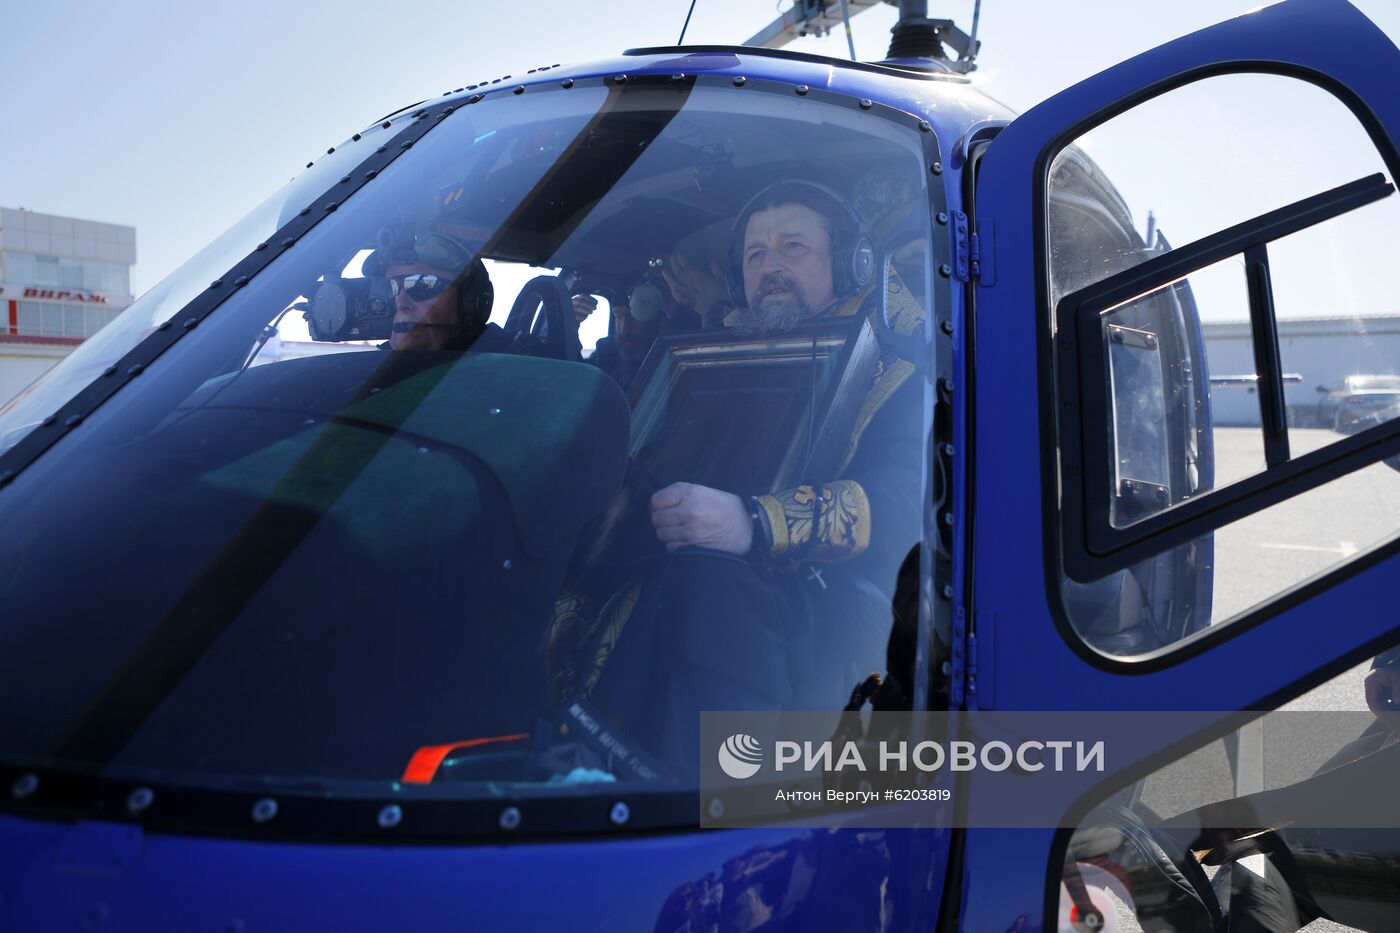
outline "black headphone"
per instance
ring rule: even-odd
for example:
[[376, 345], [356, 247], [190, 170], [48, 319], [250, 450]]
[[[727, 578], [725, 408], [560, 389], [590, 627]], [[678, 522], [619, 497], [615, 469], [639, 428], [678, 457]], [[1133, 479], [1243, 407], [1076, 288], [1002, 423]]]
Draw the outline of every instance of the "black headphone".
[[816, 211], [830, 223], [833, 289], [838, 297], [846, 297], [863, 289], [871, 280], [875, 266], [874, 244], [865, 224], [853, 207], [832, 189], [812, 181], [788, 179], [768, 185], [751, 198], [737, 216], [731, 234], [726, 257], [726, 282], [731, 300], [735, 307], [744, 308], [748, 305], [743, 278], [743, 248], [747, 225], [754, 214], [790, 203], [797, 203]]

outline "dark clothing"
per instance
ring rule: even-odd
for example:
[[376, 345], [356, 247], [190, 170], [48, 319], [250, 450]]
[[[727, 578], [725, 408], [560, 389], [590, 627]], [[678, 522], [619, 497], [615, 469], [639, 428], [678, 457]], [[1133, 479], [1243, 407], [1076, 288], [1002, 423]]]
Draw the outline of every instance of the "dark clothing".
[[643, 359], [627, 360], [622, 357], [616, 341], [613, 337], [603, 337], [597, 344], [593, 354], [589, 357], [588, 362], [606, 372], [626, 392], [642, 363]]

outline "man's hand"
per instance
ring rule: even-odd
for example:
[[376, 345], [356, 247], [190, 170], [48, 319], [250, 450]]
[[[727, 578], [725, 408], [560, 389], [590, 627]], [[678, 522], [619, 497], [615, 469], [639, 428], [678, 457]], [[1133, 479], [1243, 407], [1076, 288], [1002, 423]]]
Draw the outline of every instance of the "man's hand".
[[687, 483], [675, 483], [656, 492], [650, 499], [651, 518], [659, 540], [671, 551], [684, 546], [701, 546], [738, 555], [747, 554], [752, 546], [753, 530], [751, 520], [741, 499], [736, 495], [704, 486]]
[[578, 324], [582, 324], [598, 306], [597, 298], [589, 294], [572, 295], [572, 307]]
[[675, 302], [691, 309], [703, 317], [707, 316], [712, 306], [727, 301], [728, 293], [723, 272], [716, 263], [710, 262], [708, 269], [701, 268], [698, 264], [692, 263], [678, 252], [670, 257], [668, 265], [662, 271], [663, 278]]

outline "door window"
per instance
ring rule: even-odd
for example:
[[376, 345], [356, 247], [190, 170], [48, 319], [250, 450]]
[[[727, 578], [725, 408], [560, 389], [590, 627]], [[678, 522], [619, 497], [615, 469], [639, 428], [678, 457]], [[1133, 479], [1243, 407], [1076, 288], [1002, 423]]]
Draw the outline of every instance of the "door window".
[[[1060, 151], [1050, 165], [1046, 236], [1058, 399], [1065, 611], [1081, 636], [1107, 654], [1132, 655], [1158, 650], [1238, 615], [1390, 538], [1399, 526], [1378, 503], [1400, 491], [1400, 475], [1379, 465], [1400, 416], [1400, 269], [1384, 253], [1400, 225], [1400, 208], [1381, 153], [1348, 107], [1327, 91], [1299, 79], [1266, 74], [1231, 74], [1190, 83], [1103, 122]], [[1326, 144], [1324, 156], [1298, 136], [1300, 125]]]

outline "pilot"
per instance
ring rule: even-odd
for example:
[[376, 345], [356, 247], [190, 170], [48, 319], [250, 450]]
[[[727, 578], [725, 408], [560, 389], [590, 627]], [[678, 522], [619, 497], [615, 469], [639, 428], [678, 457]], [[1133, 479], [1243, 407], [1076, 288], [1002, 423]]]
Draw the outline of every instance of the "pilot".
[[395, 350], [442, 350], [489, 349], [479, 344], [484, 335], [487, 343], [497, 343], [487, 331], [494, 295], [493, 289], [484, 265], [464, 241], [443, 232], [429, 231], [414, 235], [411, 242], [385, 250], [371, 257], [369, 262], [377, 262], [389, 283], [395, 302], [395, 312], [388, 348]]
[[[887, 354], [876, 366], [840, 466], [831, 474], [773, 494], [717, 489], [694, 483], [673, 483], [649, 497], [650, 528], [669, 555], [661, 569], [613, 594], [596, 614], [577, 593], [561, 597], [549, 646], [552, 685], [562, 697], [588, 695], [614, 721], [670, 760], [693, 760], [696, 743], [678, 725], [697, 723], [697, 709], [839, 708], [869, 672], [883, 668], [897, 569], [921, 534], [922, 390], [913, 363]], [[923, 311], [901, 285], [887, 284], [884, 307], [871, 310], [873, 249], [856, 212], [832, 191], [814, 183], [789, 180], [766, 187], [739, 213], [732, 233], [727, 276], [732, 308], [725, 325], [743, 334], [780, 332], [812, 320], [881, 312], [905, 335], [922, 326]], [[572, 630], [585, 632], [584, 638], [556, 637]]]

